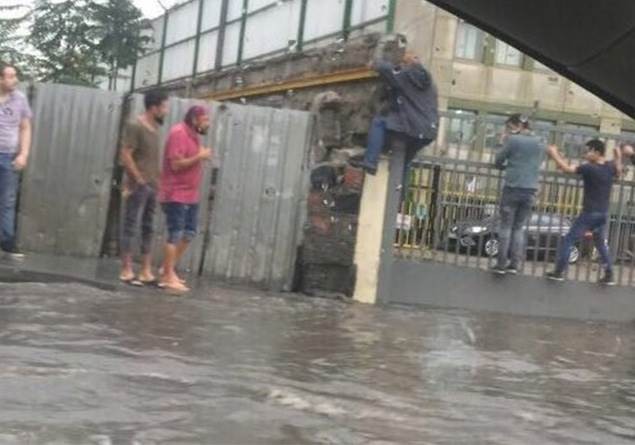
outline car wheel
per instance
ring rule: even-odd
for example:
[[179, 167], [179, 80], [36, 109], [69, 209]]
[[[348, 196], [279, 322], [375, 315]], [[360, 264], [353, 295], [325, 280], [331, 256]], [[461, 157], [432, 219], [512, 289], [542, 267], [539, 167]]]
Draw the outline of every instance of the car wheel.
[[569, 257], [569, 264], [574, 264], [578, 262], [580, 256], [580, 252], [577, 246], [574, 246], [571, 250]]
[[499, 249], [500, 244], [498, 240], [494, 238], [489, 238], [485, 243], [483, 247], [485, 254], [490, 257], [494, 257], [498, 255]]

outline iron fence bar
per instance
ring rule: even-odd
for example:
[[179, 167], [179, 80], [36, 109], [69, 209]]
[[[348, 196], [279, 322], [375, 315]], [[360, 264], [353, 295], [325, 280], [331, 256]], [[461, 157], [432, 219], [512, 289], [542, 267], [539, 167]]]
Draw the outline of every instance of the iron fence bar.
[[[623, 219], [624, 205], [623, 207], [624, 191], [624, 185], [620, 180], [618, 183], [618, 211], [614, 237], [613, 242], [609, 244], [611, 247], [609, 254], [612, 256], [614, 264], [617, 264], [619, 256], [619, 245], [621, 245], [621, 238]], [[617, 278], [619, 283], [621, 283], [623, 276], [622, 268], [620, 266]], [[610, 217], [611, 213], [609, 213], [609, 221]], [[608, 242], [610, 240], [605, 240]]]

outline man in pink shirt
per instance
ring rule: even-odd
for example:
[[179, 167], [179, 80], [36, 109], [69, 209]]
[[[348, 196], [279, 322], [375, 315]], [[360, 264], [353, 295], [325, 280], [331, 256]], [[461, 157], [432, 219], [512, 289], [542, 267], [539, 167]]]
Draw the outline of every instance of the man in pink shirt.
[[186, 114], [184, 121], [172, 127], [167, 138], [163, 159], [159, 198], [165, 214], [168, 235], [166, 243], [161, 285], [168, 290], [180, 293], [190, 291], [183, 280], [177, 275], [175, 267], [196, 234], [200, 194], [199, 189], [203, 174], [203, 162], [211, 159], [212, 150], [201, 146], [200, 136], [208, 133], [210, 120], [207, 110], [201, 106], [193, 106]]

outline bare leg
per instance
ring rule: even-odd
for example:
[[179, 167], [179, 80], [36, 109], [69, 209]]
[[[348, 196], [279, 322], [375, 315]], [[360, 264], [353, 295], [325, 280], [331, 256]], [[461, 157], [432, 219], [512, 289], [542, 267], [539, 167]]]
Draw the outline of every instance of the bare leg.
[[142, 265], [141, 270], [139, 275], [139, 279], [144, 282], [148, 283], [152, 282], [156, 280], [156, 278], [152, 272], [152, 260], [151, 255], [147, 254], [148, 255], [143, 255], [142, 260]]
[[122, 254], [122, 266], [120, 274], [120, 279], [123, 281], [132, 281], [135, 277], [133, 267], [132, 254]]
[[174, 290], [180, 292], [185, 292], [189, 290], [180, 280], [175, 271], [176, 259], [177, 259], [178, 245], [167, 243], [165, 246], [165, 256], [163, 266], [163, 275], [161, 280], [167, 289]]

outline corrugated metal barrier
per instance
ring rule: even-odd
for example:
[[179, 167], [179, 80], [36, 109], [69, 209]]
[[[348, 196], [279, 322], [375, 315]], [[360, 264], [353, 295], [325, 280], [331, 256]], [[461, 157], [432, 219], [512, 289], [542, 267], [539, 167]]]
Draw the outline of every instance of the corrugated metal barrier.
[[29, 165], [23, 177], [20, 201], [19, 226], [19, 242], [23, 249], [34, 252], [61, 255], [96, 256], [100, 253], [106, 223], [122, 107], [122, 98], [121, 94], [85, 88], [57, 85], [37, 84], [34, 88], [33, 108], [35, 113], [33, 136], [33, 147]]
[[[216, 159], [207, 165], [202, 187], [199, 225], [200, 233], [181, 262], [181, 267], [213, 278], [259, 285], [274, 290], [289, 290], [293, 279], [297, 248], [300, 243], [308, 191], [308, 163], [312, 122], [310, 113], [231, 104], [206, 104], [212, 112], [212, 127], [201, 143], [214, 149]], [[35, 117], [33, 157], [23, 180], [19, 222], [20, 244], [27, 252], [80, 256], [98, 256], [101, 252], [111, 195], [124, 98], [118, 94], [89, 89], [56, 85], [36, 85], [34, 104]], [[183, 119], [188, 108], [201, 101], [171, 98], [169, 115], [162, 129], [162, 148], [169, 129]], [[157, 211], [154, 251], [156, 262], [162, 257], [162, 247], [165, 237], [165, 225], [162, 211]], [[132, 119], [143, 110], [143, 96], [131, 95], [126, 119]]]

